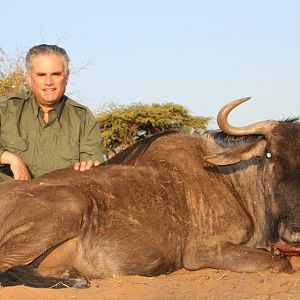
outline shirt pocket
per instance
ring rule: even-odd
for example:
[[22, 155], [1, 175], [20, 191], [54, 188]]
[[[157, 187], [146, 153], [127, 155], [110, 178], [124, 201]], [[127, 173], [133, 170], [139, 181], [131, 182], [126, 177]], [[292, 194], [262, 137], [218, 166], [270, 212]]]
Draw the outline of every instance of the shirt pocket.
[[79, 140], [75, 136], [59, 135], [57, 137], [57, 146], [56, 144], [58, 154], [65, 160], [71, 162], [79, 161]]
[[19, 136], [10, 135], [6, 134], [2, 134], [1, 137], [1, 143], [4, 148], [8, 151], [18, 155], [24, 152], [28, 149], [28, 141], [25, 139]]

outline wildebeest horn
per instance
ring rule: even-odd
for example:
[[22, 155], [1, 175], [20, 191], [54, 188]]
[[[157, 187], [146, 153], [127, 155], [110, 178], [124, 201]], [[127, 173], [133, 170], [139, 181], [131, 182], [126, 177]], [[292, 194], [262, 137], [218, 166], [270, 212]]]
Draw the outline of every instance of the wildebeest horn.
[[235, 127], [229, 124], [227, 120], [229, 114], [234, 108], [242, 103], [251, 99], [251, 97], [247, 97], [239, 99], [238, 99], [231, 102], [225, 105], [219, 112], [217, 117], [217, 121], [219, 128], [223, 131], [228, 134], [240, 136], [242, 135], [259, 134], [266, 135], [277, 123], [277, 121], [269, 120], [254, 123], [246, 126], [240, 127]]

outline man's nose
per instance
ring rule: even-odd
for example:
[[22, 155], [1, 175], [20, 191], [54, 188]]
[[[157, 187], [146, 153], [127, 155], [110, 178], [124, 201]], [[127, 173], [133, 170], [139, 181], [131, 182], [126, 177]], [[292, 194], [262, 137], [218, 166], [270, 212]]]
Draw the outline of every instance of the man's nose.
[[52, 85], [53, 84], [53, 80], [52, 76], [46, 76], [45, 80], [45, 84], [48, 85]]

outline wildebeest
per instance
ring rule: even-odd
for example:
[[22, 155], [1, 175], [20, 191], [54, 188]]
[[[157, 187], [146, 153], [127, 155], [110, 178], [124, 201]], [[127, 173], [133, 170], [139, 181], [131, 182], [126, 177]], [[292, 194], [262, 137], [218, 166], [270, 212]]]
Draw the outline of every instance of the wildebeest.
[[[232, 109], [250, 98], [243, 98], [229, 103], [218, 113], [218, 125], [224, 131], [195, 135], [180, 133], [168, 133], [155, 135], [131, 146], [102, 165], [80, 174], [72, 169], [59, 170], [35, 180], [2, 184], [0, 200], [0, 282], [4, 285], [25, 284], [31, 286], [58, 286], [59, 281], [63, 285], [82, 287], [88, 286], [88, 278], [106, 278], [115, 274], [155, 276], [182, 268], [193, 270], [207, 267], [223, 269], [239, 272], [253, 272], [267, 270], [289, 272], [292, 268], [287, 255], [297, 254], [300, 237], [300, 126], [298, 119], [279, 121], [269, 120], [238, 128], [228, 124], [227, 117]], [[284, 255], [276, 255], [278, 249]]]

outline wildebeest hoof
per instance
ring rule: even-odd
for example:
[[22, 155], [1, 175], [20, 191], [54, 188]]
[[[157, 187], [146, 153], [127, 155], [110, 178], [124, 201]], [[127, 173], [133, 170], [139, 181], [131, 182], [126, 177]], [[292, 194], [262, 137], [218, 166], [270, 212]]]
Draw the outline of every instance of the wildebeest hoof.
[[69, 270], [65, 270], [65, 272], [61, 274], [60, 278], [63, 279], [69, 279], [73, 277], [78, 277], [76, 276], [74, 276], [74, 273], [73, 276], [70, 275], [71, 271]]
[[90, 285], [89, 281], [86, 280], [81, 278], [77, 278], [75, 279], [63, 279], [59, 281], [59, 282], [52, 286], [49, 287], [55, 289], [67, 288], [71, 287], [83, 289], [81, 288], [89, 288], [90, 286]]
[[282, 258], [278, 256], [274, 256], [272, 257], [273, 263], [271, 269], [271, 271], [275, 272], [292, 273], [293, 271], [292, 266], [288, 258]]
[[79, 289], [85, 288], [89, 288], [90, 286], [89, 280], [88, 282], [87, 280], [80, 278], [76, 278], [78, 279], [71, 279], [67, 280], [70, 281], [72, 287], [77, 288], [81, 288]]
[[84, 275], [79, 272], [75, 270], [65, 270], [60, 277], [62, 286], [63, 284], [66, 287], [85, 288], [89, 288], [90, 286], [89, 280]]

